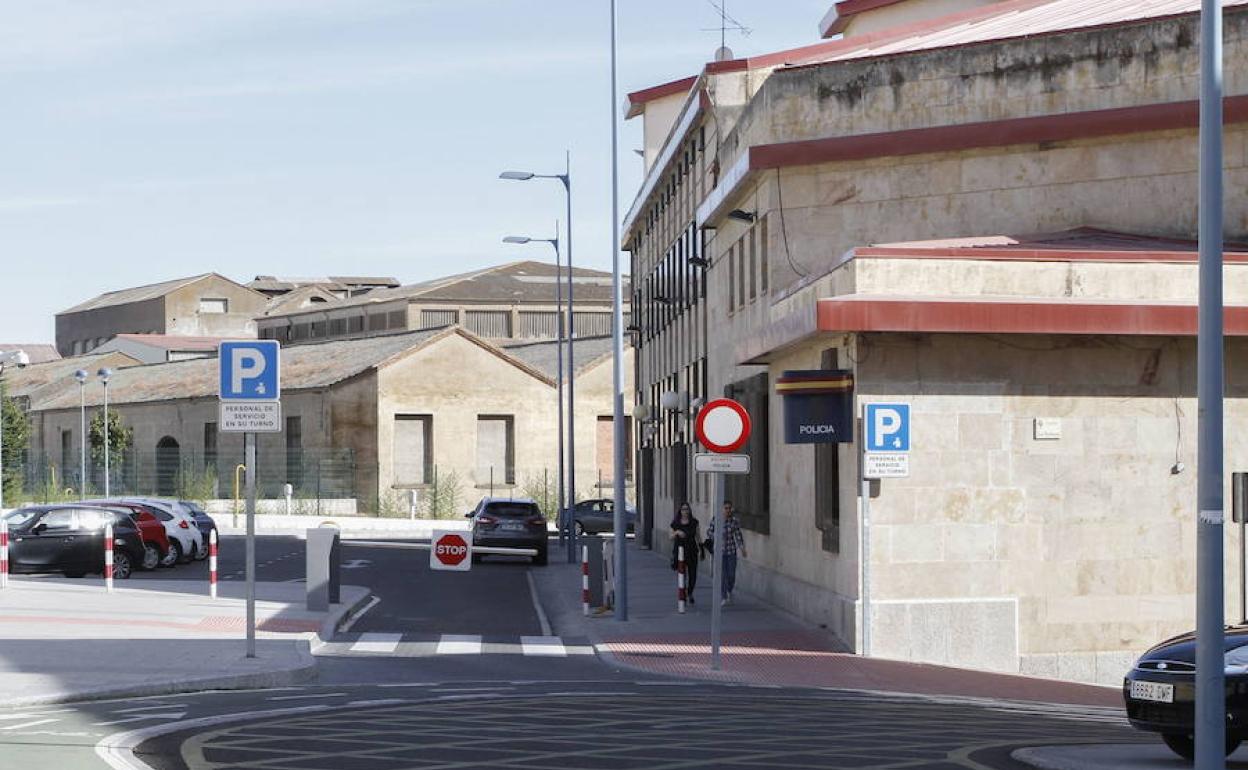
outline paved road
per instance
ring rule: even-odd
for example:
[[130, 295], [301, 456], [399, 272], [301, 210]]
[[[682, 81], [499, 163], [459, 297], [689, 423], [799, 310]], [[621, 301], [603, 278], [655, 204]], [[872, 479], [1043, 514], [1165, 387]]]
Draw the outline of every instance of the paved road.
[[[93, 703], [22, 711], [0, 709], [0, 766], [65, 770], [139, 767], [101, 758], [99, 746], [134, 746], [147, 767], [162, 770], [372, 770], [467, 767], [558, 768], [666, 768], [1019, 767], [1007, 757], [1012, 748], [1054, 742], [1138, 741], [1116, 711], [686, 683], [613, 670], [593, 655], [587, 640], [554, 638], [546, 633], [528, 581], [529, 564], [496, 558], [465, 573], [429, 572], [426, 551], [346, 545], [344, 582], [370, 585], [379, 602], [322, 650], [322, 675], [314, 685], [262, 691], [211, 693]], [[299, 580], [303, 569], [303, 542], [295, 538], [261, 537], [257, 546], [260, 580]], [[224, 538], [221, 563], [223, 579], [241, 579], [242, 540]], [[203, 563], [157, 572], [163, 578], [206, 580]]]

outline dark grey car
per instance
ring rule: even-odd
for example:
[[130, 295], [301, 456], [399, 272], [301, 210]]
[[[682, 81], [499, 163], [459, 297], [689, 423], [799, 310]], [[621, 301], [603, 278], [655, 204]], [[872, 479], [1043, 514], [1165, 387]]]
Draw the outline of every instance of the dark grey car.
[[[572, 509], [572, 517], [577, 534], [614, 532], [614, 500], [602, 498], [579, 501]], [[627, 533], [631, 534], [635, 533], [637, 515], [635, 510], [626, 506], [625, 513], [625, 521]]]
[[[473, 511], [465, 515], [472, 520], [473, 546], [527, 548], [535, 548], [538, 554], [531, 558], [535, 564], [547, 564], [548, 533], [546, 520], [536, 502], [527, 498], [494, 498], [486, 497], [481, 500]], [[473, 561], [480, 562], [480, 556], [474, 553]]]

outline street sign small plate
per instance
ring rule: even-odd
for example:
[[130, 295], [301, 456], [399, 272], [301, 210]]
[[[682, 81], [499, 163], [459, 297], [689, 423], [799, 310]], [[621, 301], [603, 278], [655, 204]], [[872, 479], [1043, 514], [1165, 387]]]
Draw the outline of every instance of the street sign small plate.
[[699, 453], [694, 455], [694, 466], [695, 472], [705, 473], [748, 474], [750, 470], [750, 456], [741, 454], [719, 454]]
[[893, 478], [909, 476], [909, 454], [902, 452], [895, 453], [869, 452], [864, 455], [864, 477], [869, 478]]
[[219, 424], [220, 432], [249, 432], [253, 433], [282, 431], [282, 410], [280, 401], [261, 401], [257, 402], [237, 401], [220, 401]]

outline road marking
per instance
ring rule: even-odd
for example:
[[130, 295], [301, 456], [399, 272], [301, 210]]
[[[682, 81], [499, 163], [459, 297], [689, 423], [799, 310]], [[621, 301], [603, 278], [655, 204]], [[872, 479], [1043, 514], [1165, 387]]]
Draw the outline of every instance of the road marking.
[[138, 715], [122, 719], [104, 722], [94, 723], [91, 726], [109, 726], [134, 722], [148, 720], [178, 720], [185, 716], [187, 712], [185, 710], [177, 712], [171, 712], [154, 714]]
[[297, 695], [269, 697], [265, 700], [272, 701], [286, 701], [302, 699], [313, 699], [337, 697], [346, 697], [348, 693], [342, 692], [333, 692], [333, 693]]
[[188, 704], [182, 703], [160, 703], [151, 705], [126, 709], [114, 710], [110, 713], [119, 714], [127, 714], [145, 711], [161, 710], [178, 709], [178, 708], [185, 709]]
[[532, 636], [521, 636], [522, 653], [527, 656], [542, 656], [567, 657], [567, 651], [561, 638], [547, 635], [538, 637]]
[[403, 638], [403, 634], [373, 633], [364, 633], [357, 642], [351, 646], [350, 651], [355, 652], [379, 653], [386, 654], [395, 652]]
[[478, 655], [482, 654], [482, 635], [462, 635], [442, 634], [436, 648], [436, 654], [443, 655], [463, 654]]
[[[345, 625], [338, 629], [341, 633], [349, 632], [356, 622], [365, 614], [381, 602], [379, 597], [373, 596], [368, 604], [351, 616]], [[300, 578], [298, 582], [304, 581]]]
[[0, 721], [6, 720], [27, 719], [34, 717], [43, 717], [55, 713], [65, 713], [70, 710], [61, 710], [59, 711], [49, 711], [31, 712], [14, 714], [0, 715]]
[[531, 568], [526, 571], [527, 582], [529, 586], [532, 602], [537, 615], [542, 635], [548, 637], [552, 635], [552, 629], [541, 603], [532, 570]]
[[9, 731], [22, 729], [35, 726], [59, 721], [59, 718], [48, 718], [39, 720], [11, 725], [0, 728], [0, 730]]

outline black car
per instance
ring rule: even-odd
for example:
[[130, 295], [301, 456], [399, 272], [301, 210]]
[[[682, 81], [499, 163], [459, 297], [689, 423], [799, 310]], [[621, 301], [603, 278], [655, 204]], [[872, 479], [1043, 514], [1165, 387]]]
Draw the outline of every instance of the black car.
[[[606, 498], [598, 498], [579, 501], [571, 509], [572, 519], [577, 534], [614, 532], [614, 500]], [[626, 506], [625, 511], [625, 521], [627, 534], [635, 534], [637, 515], [633, 508]]]
[[[1128, 718], [1132, 726], [1140, 730], [1159, 733], [1168, 747], [1181, 756], [1191, 760], [1194, 755], [1195, 647], [1195, 633], [1188, 633], [1159, 643], [1141, 656], [1124, 680], [1123, 692]], [[1248, 626], [1227, 627], [1225, 634], [1226, 726], [1226, 753], [1231, 754], [1248, 735]]]
[[181, 505], [190, 511], [203, 536], [204, 544], [209, 542], [210, 533], [216, 529], [215, 520], [198, 504], [194, 502], [185, 500], [180, 500]]
[[10, 533], [10, 569], [14, 572], [60, 572], [69, 577], [81, 577], [88, 573], [103, 573], [105, 525], [113, 524], [114, 540], [114, 578], [126, 579], [143, 560], [144, 548], [138, 527], [130, 517], [123, 512], [79, 505], [43, 505], [17, 509], [6, 516]]
[[[535, 548], [538, 554], [531, 559], [536, 564], [545, 565], [548, 558], [548, 536], [547, 522], [538, 505], [531, 499], [492, 498], [486, 497], [481, 500], [475, 509], [465, 515], [472, 520], [473, 546], [525, 548]], [[473, 553], [473, 562], [480, 562], [480, 554]]]

